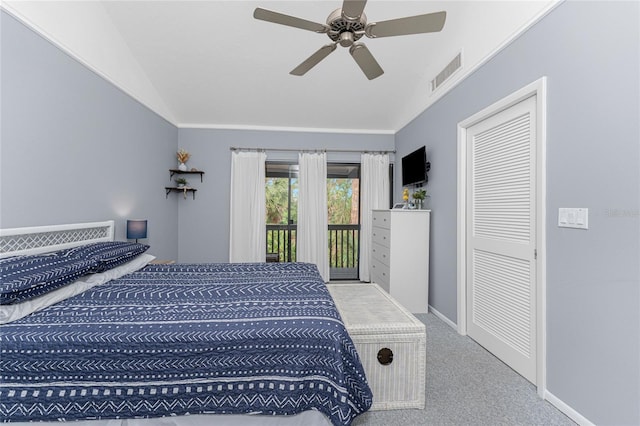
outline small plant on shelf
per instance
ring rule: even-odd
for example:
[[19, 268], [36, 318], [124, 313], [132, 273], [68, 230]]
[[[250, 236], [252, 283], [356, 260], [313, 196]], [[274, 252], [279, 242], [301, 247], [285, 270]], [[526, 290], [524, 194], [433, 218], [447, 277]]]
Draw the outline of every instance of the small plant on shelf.
[[187, 171], [187, 168], [186, 163], [189, 159], [191, 155], [185, 150], [181, 149], [176, 152], [177, 159], [179, 163], [178, 169], [181, 171]]
[[417, 189], [413, 192], [412, 196], [414, 200], [414, 204], [416, 209], [423, 209], [424, 207], [425, 200], [426, 196], [426, 190], [421, 188]]
[[181, 163], [185, 163], [190, 159], [190, 155], [186, 150], [182, 149], [180, 149], [176, 154], [178, 162]]
[[422, 189], [418, 189], [413, 192], [413, 198], [417, 200], [424, 200], [426, 196], [426, 190]]
[[184, 178], [177, 178], [175, 181], [178, 187], [183, 187], [188, 185], [188, 181]]

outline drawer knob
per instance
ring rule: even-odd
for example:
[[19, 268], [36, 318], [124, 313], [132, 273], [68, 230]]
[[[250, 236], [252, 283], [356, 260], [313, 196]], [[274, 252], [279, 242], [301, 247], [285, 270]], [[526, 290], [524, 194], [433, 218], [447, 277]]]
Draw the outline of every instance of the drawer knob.
[[388, 348], [383, 348], [378, 351], [377, 358], [378, 362], [383, 365], [388, 365], [392, 363], [393, 359], [393, 352]]

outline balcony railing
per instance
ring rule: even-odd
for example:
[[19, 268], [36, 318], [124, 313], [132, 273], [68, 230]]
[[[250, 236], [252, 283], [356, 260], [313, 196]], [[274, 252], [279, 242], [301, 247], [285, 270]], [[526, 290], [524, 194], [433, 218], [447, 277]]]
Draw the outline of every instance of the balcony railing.
[[266, 231], [267, 235], [266, 242], [266, 250], [267, 254], [277, 254], [276, 261], [281, 262], [296, 262], [296, 233], [297, 225], [293, 224], [289, 225], [266, 225]]
[[330, 279], [337, 280], [358, 279], [359, 243], [359, 225], [329, 225], [328, 228], [329, 259], [330, 263]]
[[[328, 235], [330, 274], [330, 280], [358, 279], [359, 249], [359, 225], [328, 225]], [[297, 225], [291, 224], [289, 225], [267, 225], [266, 251], [270, 260], [282, 262], [296, 262], [296, 237]]]

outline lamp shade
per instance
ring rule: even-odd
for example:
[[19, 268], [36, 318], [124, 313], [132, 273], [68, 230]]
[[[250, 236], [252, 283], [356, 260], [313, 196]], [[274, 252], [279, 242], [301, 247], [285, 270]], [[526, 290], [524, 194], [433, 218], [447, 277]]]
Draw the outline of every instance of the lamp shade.
[[127, 220], [127, 239], [140, 239], [147, 238], [147, 220]]

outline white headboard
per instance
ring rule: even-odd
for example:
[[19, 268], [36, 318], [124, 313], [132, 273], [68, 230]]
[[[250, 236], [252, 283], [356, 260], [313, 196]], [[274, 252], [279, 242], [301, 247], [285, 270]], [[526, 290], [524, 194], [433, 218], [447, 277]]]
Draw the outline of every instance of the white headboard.
[[0, 229], [0, 258], [11, 256], [45, 253], [95, 242], [108, 241], [114, 241], [114, 220], [109, 221], [73, 224], [31, 227], [4, 229]]

